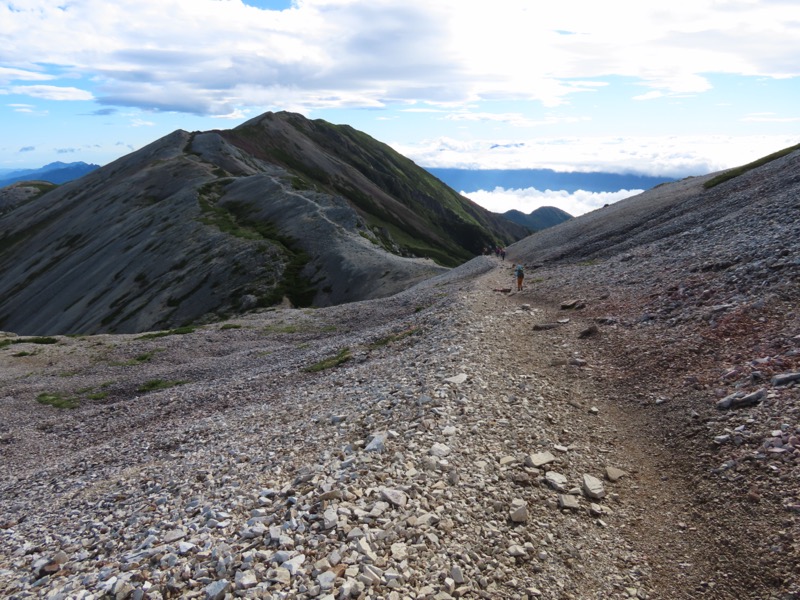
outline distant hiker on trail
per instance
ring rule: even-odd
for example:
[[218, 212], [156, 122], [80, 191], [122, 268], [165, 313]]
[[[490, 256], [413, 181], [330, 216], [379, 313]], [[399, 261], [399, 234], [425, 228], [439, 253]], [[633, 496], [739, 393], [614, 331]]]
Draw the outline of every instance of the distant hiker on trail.
[[503, 261], [505, 260], [506, 252], [504, 248], [500, 250], [500, 254], [501, 258]]
[[517, 264], [514, 268], [514, 273], [516, 277], [517, 285], [517, 291], [522, 291], [523, 287], [524, 272], [524, 268], [522, 264]]

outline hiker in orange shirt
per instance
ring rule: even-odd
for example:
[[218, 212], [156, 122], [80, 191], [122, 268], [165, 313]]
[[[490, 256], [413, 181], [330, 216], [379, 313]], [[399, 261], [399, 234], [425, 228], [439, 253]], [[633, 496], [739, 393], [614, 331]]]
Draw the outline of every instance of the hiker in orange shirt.
[[522, 264], [517, 264], [514, 269], [514, 272], [516, 276], [517, 284], [517, 291], [522, 291], [523, 287], [524, 269]]

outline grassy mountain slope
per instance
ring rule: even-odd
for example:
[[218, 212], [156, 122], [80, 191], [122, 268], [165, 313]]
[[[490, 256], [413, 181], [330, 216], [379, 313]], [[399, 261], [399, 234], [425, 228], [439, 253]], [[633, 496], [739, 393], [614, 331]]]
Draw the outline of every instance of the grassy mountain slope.
[[279, 164], [297, 176], [297, 185], [341, 196], [349, 201], [375, 234], [391, 248], [402, 253], [430, 257], [445, 265], [453, 266], [479, 253], [487, 245], [505, 245], [524, 236], [525, 230], [493, 214], [460, 195], [410, 160], [365, 134], [345, 125], [334, 125], [322, 120], [311, 121], [292, 113], [267, 113], [232, 130], [221, 133], [227, 141], [259, 159]]

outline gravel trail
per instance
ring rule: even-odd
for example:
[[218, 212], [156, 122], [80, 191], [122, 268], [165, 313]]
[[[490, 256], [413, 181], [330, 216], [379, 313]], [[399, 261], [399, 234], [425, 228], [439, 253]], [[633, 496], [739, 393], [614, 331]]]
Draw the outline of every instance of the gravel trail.
[[[511, 264], [481, 256], [462, 267], [391, 298], [316, 310], [275, 310], [172, 335], [59, 338], [56, 344], [13, 344], [0, 349], [1, 454], [7, 475], [0, 485], [0, 592], [7, 598], [205, 598], [318, 598], [322, 599], [521, 598], [577, 599], [791, 598], [791, 582], [760, 577], [761, 567], [713, 532], [714, 521], [697, 518], [690, 459], [678, 460], [652, 413], [640, 406], [624, 360], [646, 334], [617, 324], [598, 325], [592, 310], [562, 310], [564, 288], [552, 289], [549, 275], [530, 277], [522, 293], [496, 291], [511, 287]], [[45, 394], [75, 401], [77, 409], [59, 409], [35, 401]], [[751, 530], [744, 528], [729, 539], [734, 543]]]

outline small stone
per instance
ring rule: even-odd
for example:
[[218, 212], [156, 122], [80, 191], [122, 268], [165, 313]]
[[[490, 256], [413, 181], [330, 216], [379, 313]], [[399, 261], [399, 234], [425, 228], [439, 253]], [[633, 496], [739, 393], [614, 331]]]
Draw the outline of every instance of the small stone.
[[545, 475], [545, 479], [548, 484], [554, 489], [559, 492], [566, 493], [567, 491], [567, 478], [562, 474], [552, 471], [548, 471]]
[[365, 449], [366, 452], [383, 452], [388, 436], [388, 432], [380, 432], [375, 434], [374, 434], [372, 438], [368, 444]]
[[235, 580], [235, 586], [237, 590], [246, 590], [255, 587], [259, 583], [255, 572], [251, 570], [243, 571], [236, 571]]
[[450, 575], [456, 584], [460, 585], [466, 582], [465, 581], [462, 570], [458, 565], [451, 567]]
[[590, 503], [589, 512], [591, 516], [598, 517], [602, 516], [606, 514], [606, 510], [602, 506], [595, 503]]
[[366, 539], [367, 538], [360, 538], [357, 543], [356, 547], [359, 553], [365, 556], [373, 562], [377, 561], [377, 556]]
[[527, 502], [520, 499], [516, 499], [512, 501], [510, 512], [510, 518], [512, 522], [519, 523], [523, 523], [527, 521], [528, 517]]
[[611, 466], [606, 466], [605, 471], [606, 478], [611, 482], [615, 482], [628, 474], [625, 471]]
[[580, 507], [577, 497], [567, 494], [558, 494], [558, 505], [560, 509], [578, 510]]
[[737, 392], [728, 396], [717, 402], [716, 406], [719, 410], [736, 409], [757, 404], [766, 396], [766, 390], [762, 388], [757, 391], [746, 395], [744, 392]]
[[396, 542], [391, 545], [391, 553], [393, 558], [401, 562], [407, 559], [408, 555], [408, 549], [406, 544], [401, 542]]
[[450, 454], [451, 450], [449, 446], [437, 442], [431, 447], [430, 454], [438, 458], [442, 458]]
[[196, 548], [195, 544], [188, 542], [183, 541], [178, 544], [178, 553], [181, 555], [185, 555], [187, 554]]
[[205, 587], [203, 590], [206, 600], [222, 600], [230, 588], [230, 584], [227, 580], [223, 579], [221, 580], [215, 581]]
[[467, 381], [468, 376], [464, 372], [452, 377], [450, 377], [445, 379], [445, 381], [450, 383], [457, 384], [461, 384]]
[[163, 541], [168, 544], [173, 543], [182, 539], [186, 536], [186, 532], [181, 529], [175, 529], [167, 532], [164, 536]]
[[328, 501], [337, 499], [341, 499], [343, 496], [343, 492], [340, 490], [331, 490], [323, 493], [318, 496], [318, 500], [323, 501]]
[[577, 299], [572, 299], [574, 300], [565, 301], [561, 303], [560, 308], [563, 310], [579, 310], [585, 307], [585, 303]]
[[324, 529], [332, 529], [337, 525], [338, 521], [338, 513], [334, 507], [329, 507], [324, 511], [323, 516], [323, 525]]
[[408, 501], [408, 495], [402, 491], [394, 489], [385, 488], [381, 490], [381, 498], [393, 505], [401, 508], [405, 507]]
[[317, 578], [317, 582], [320, 586], [323, 591], [328, 591], [333, 589], [335, 581], [337, 577], [336, 573], [333, 571], [327, 571], [320, 574]]
[[601, 480], [589, 474], [583, 474], [583, 483], [582, 487], [584, 494], [590, 498], [597, 499], [602, 499], [605, 495], [605, 491]]
[[525, 461], [525, 465], [529, 467], [538, 468], [548, 464], [556, 460], [554, 455], [548, 451], [543, 452], [527, 456], [526, 455]]
[[771, 380], [773, 386], [780, 386], [787, 385], [793, 382], [800, 381], [800, 372], [795, 372], [793, 373], [788, 373], [776, 375]]
[[281, 564], [281, 567], [285, 569], [292, 575], [296, 574], [300, 569], [306, 559], [305, 555], [299, 554], [286, 561]]
[[287, 569], [280, 567], [273, 569], [269, 569], [267, 572], [267, 579], [272, 582], [280, 583], [286, 585], [288, 585], [291, 581], [291, 574]]

